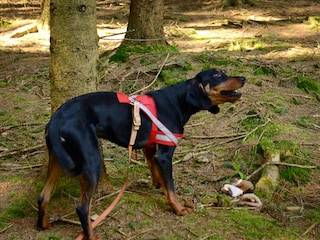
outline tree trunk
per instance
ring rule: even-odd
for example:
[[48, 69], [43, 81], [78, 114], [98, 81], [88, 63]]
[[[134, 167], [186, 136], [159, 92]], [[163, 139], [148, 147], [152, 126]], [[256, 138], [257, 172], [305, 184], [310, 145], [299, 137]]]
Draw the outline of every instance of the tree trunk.
[[166, 43], [164, 32], [163, 14], [164, 4], [163, 0], [131, 0], [130, 11], [128, 23], [127, 32], [125, 36], [125, 40], [121, 44], [128, 45], [165, 45]]
[[[51, 54], [50, 71], [49, 75], [51, 86], [51, 109], [52, 113], [67, 100], [76, 96], [97, 90], [98, 73], [97, 69], [98, 55], [98, 38], [96, 26], [96, 0], [90, 0], [85, 1], [75, 0], [66, 1], [64, 0], [50, 0], [50, 50]], [[105, 182], [107, 178], [105, 170], [101, 177], [102, 182]], [[48, 163], [45, 159], [43, 169], [45, 169]]]
[[50, 0], [41, 0], [41, 15], [37, 22], [38, 28], [39, 32], [40, 31], [44, 30], [45, 31], [49, 30], [50, 10]]
[[51, 91], [51, 106], [53, 112], [64, 102], [68, 99], [88, 92], [96, 91], [97, 85], [98, 38], [96, 26], [96, 0], [90, 0], [85, 1], [75, 0], [67, 1], [63, 0], [51, 0], [50, 5], [50, 26], [51, 30], [50, 43], [51, 58], [50, 69]]

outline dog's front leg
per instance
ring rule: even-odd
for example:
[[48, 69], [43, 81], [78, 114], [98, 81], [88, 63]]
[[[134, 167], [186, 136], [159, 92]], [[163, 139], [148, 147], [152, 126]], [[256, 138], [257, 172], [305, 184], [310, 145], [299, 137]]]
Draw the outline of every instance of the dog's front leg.
[[184, 206], [177, 200], [175, 192], [173, 179], [172, 174], [172, 158], [175, 148], [170, 146], [158, 145], [157, 150], [153, 158], [147, 158], [149, 166], [151, 166], [151, 170], [153, 177], [153, 179], [157, 179], [157, 182], [159, 182], [163, 190], [165, 198], [166, 204], [170, 206], [175, 213], [180, 216], [188, 214], [192, 212], [192, 209]]

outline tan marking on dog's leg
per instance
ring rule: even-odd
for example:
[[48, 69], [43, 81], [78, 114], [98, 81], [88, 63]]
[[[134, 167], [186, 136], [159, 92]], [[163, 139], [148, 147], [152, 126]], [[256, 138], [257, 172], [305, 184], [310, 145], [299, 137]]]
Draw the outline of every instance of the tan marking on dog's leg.
[[42, 226], [40, 226], [44, 229], [48, 229], [52, 226], [52, 224], [48, 222], [48, 213], [47, 209], [50, 199], [55, 187], [57, 179], [59, 178], [62, 172], [62, 170], [57, 160], [53, 154], [49, 152], [49, 162], [47, 175], [46, 179], [45, 184], [41, 193], [40, 194], [40, 198], [42, 198], [42, 202], [40, 207], [43, 212], [43, 215], [41, 221]]
[[156, 144], [152, 145], [151, 146], [144, 149], [144, 154], [147, 161], [148, 166], [151, 172], [153, 183], [153, 185], [157, 187], [157, 188], [161, 187], [160, 175], [159, 168], [155, 162]]

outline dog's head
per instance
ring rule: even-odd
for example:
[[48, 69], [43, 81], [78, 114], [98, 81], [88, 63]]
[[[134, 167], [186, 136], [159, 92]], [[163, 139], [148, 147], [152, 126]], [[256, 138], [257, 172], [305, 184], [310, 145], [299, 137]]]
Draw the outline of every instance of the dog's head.
[[204, 110], [207, 110], [214, 114], [219, 112], [219, 108], [218, 105], [227, 102], [234, 102], [241, 98], [241, 93], [236, 90], [240, 89], [244, 85], [246, 80], [245, 77], [231, 77], [220, 71], [214, 69], [210, 69], [201, 72], [196, 75], [194, 79], [196, 82], [189, 89], [187, 96], [187, 101], [194, 106]]

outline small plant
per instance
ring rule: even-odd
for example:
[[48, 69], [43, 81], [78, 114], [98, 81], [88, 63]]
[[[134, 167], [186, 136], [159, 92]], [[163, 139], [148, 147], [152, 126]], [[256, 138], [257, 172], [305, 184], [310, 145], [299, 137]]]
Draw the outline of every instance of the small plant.
[[233, 163], [232, 165], [236, 172], [237, 172], [241, 179], [245, 179], [246, 176], [245, 175], [241, 170], [241, 166], [237, 163]]
[[309, 125], [310, 127], [311, 121], [309, 118], [304, 117], [300, 117], [296, 122], [296, 125], [302, 127], [307, 128]]
[[161, 76], [164, 81], [166, 85], [172, 85], [182, 81], [185, 79], [185, 73], [183, 73], [180, 69], [180, 71], [176, 69], [167, 69], [169, 70], [164, 70], [161, 72]]

